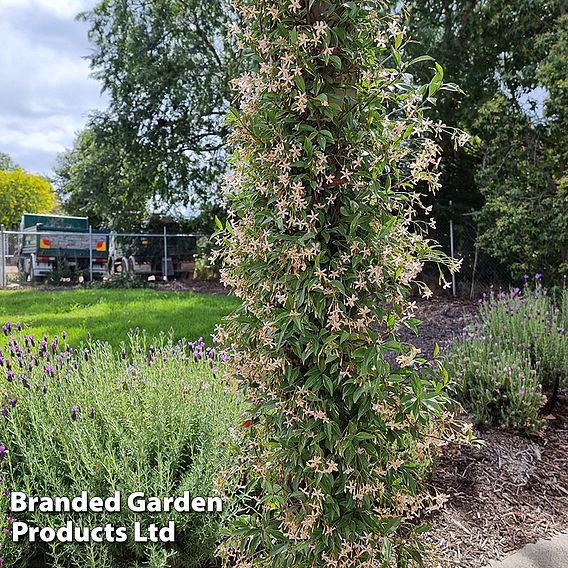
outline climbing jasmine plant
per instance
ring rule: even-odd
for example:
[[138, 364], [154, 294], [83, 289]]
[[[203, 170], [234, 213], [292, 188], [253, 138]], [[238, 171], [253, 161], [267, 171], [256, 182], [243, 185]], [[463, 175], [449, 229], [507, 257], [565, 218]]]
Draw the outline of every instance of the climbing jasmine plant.
[[236, 347], [230, 370], [250, 402], [250, 414], [242, 422], [246, 432], [241, 468], [245, 500], [220, 549], [228, 567], [350, 568], [419, 565], [423, 556], [421, 514], [439, 507], [444, 498], [426, 490], [424, 480], [434, 455], [447, 441], [463, 435], [447, 408], [449, 378], [436, 360], [423, 359], [416, 348], [397, 339], [400, 328], [417, 326], [407, 294], [414, 283], [426, 297], [431, 291], [417, 279], [426, 260], [458, 268], [425, 237], [425, 223], [416, 221], [423, 193], [437, 190], [440, 149], [436, 140], [445, 134], [464, 144], [466, 136], [424, 117], [439, 90], [456, 88], [443, 83], [443, 70], [432, 62], [432, 80], [418, 85], [409, 72], [413, 64], [430, 64], [425, 56], [408, 63], [403, 55], [407, 39], [398, 21], [379, 0], [236, 0], [235, 8], [240, 20], [232, 29], [250, 70], [234, 81], [240, 107], [231, 111], [234, 168], [226, 183], [232, 206], [228, 224], [217, 233], [224, 265], [222, 277], [243, 303], [218, 332], [220, 342]]

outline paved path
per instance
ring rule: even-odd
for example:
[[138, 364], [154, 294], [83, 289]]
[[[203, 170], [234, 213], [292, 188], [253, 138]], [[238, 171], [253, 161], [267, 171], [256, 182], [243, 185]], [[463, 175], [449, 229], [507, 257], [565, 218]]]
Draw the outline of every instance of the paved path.
[[488, 568], [568, 568], [568, 533], [556, 536], [549, 540], [541, 540], [534, 544], [529, 544], [519, 551], [507, 557], [501, 561], [493, 561]]

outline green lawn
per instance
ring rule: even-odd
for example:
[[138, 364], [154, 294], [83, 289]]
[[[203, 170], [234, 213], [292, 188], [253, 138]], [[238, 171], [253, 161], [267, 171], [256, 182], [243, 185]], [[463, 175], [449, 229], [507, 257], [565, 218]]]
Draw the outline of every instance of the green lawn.
[[168, 292], [149, 289], [94, 289], [51, 291], [32, 290], [18, 291], [0, 291], [0, 322], [10, 321], [14, 323], [20, 321], [24, 326], [26, 333], [44, 334], [59, 334], [65, 329], [69, 335], [69, 342], [74, 346], [89, 338], [89, 334], [95, 339], [103, 339], [116, 346], [126, 339], [128, 330], [137, 326], [147, 331], [149, 337], [173, 329], [174, 338], [186, 337], [191, 340], [197, 339], [201, 336], [208, 342], [217, 324], [238, 305], [238, 300], [232, 297], [205, 295], [186, 292]]

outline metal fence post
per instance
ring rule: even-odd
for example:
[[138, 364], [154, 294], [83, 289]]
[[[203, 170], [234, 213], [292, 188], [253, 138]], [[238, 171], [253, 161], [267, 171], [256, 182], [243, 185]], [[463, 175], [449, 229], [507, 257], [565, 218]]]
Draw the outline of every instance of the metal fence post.
[[92, 239], [92, 228], [89, 224], [89, 281], [92, 282], [93, 280], [93, 260]]
[[1, 251], [0, 256], [0, 266], [1, 272], [0, 287], [7, 287], [6, 262], [6, 253], [5, 238], [4, 227], [3, 223], [0, 227], [0, 247]]
[[[450, 255], [453, 260], [455, 256], [454, 243], [454, 237], [453, 216], [453, 212], [452, 207], [453, 203], [450, 199], [449, 206], [450, 204], [450, 221], [449, 225], [450, 235]], [[457, 294], [456, 285], [456, 281], [455, 272], [452, 272], [452, 293], [455, 298]]]
[[479, 252], [477, 245], [475, 246], [474, 257], [474, 261], [473, 265], [471, 281], [470, 294], [470, 299], [474, 299], [475, 286], [475, 282], [478, 262]]
[[164, 281], [168, 281], [168, 269], [167, 260], [168, 260], [167, 256], [168, 252], [167, 245], [167, 230], [165, 226], [163, 230], [164, 234], [164, 272], [163, 277], [164, 275]]

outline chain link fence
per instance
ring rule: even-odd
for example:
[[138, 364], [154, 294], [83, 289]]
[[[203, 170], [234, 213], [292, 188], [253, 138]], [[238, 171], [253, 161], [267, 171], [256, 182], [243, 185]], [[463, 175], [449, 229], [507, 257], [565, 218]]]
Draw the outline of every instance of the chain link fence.
[[12, 283], [66, 282], [71, 281], [88, 282], [105, 279], [121, 274], [144, 278], [166, 280], [192, 278], [199, 257], [208, 247], [210, 236], [202, 234], [168, 234], [165, 227], [163, 233], [119, 233], [98, 231], [44, 230], [34, 226], [21, 231], [0, 229], [0, 287], [5, 287]]
[[509, 270], [496, 259], [479, 248], [478, 243], [479, 230], [477, 223], [478, 211], [458, 211], [453, 209], [450, 201], [450, 206], [440, 215], [441, 219], [436, 229], [431, 235], [441, 246], [444, 252], [454, 258], [462, 260], [461, 270], [452, 278], [452, 292], [454, 296], [474, 298], [478, 296], [492, 285], [497, 287], [501, 286], [506, 287], [512, 283], [512, 278]]
[[[198, 258], [206, 258], [211, 236], [202, 234], [168, 234], [165, 227], [163, 233], [111, 233], [91, 230], [87, 232], [67, 231], [42, 231], [38, 226], [21, 231], [7, 231], [0, 227], [0, 287], [5, 287], [11, 282], [56, 282], [77, 280], [81, 282], [87, 282], [109, 278], [119, 274], [151, 279], [171, 280], [193, 278]], [[511, 283], [511, 274], [501, 263], [478, 247], [478, 229], [476, 219], [479, 213], [475, 211], [457, 211], [451, 206], [442, 209], [435, 216], [439, 221], [436, 229], [432, 231], [431, 237], [439, 243], [446, 254], [462, 260], [461, 270], [452, 279], [452, 295], [474, 298], [492, 285], [505, 287]]]

